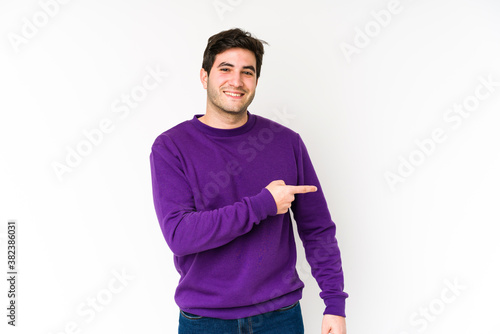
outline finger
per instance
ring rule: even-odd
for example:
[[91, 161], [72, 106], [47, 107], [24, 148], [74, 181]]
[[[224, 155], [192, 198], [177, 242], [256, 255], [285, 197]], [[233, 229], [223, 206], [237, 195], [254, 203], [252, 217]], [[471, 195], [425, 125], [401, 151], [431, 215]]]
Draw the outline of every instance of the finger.
[[331, 329], [331, 327], [324, 327], [324, 325], [321, 331], [321, 334], [331, 334], [334, 332]]
[[301, 193], [306, 193], [318, 191], [316, 186], [308, 185], [304, 185], [302, 186], [289, 186], [294, 194]]

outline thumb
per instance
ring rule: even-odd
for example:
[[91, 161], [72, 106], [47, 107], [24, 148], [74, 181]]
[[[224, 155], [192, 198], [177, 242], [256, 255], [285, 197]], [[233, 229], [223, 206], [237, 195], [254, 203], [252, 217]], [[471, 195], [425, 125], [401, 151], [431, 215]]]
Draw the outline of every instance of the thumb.
[[331, 326], [327, 323], [324, 322], [326, 321], [323, 321], [321, 330], [321, 334], [328, 334], [333, 333], [333, 329], [332, 326]]

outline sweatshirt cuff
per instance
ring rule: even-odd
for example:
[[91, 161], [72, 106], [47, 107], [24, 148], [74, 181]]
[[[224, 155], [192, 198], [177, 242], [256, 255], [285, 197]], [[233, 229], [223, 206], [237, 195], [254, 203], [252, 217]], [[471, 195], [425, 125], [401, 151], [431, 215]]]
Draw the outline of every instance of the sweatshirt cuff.
[[270, 192], [267, 188], [263, 188], [259, 194], [255, 195], [252, 199], [252, 205], [254, 208], [256, 213], [260, 220], [263, 220], [269, 216], [273, 216], [277, 214], [277, 207], [274, 198]]
[[345, 312], [345, 305], [346, 301], [345, 298], [332, 298], [324, 300], [326, 307], [324, 314], [338, 315], [339, 316], [346, 317]]

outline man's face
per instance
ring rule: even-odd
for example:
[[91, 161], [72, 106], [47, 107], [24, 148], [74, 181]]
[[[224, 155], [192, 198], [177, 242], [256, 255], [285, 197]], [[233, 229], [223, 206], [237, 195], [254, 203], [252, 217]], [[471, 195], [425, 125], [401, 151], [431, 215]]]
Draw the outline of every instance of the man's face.
[[256, 67], [256, 59], [254, 53], [249, 50], [238, 48], [231, 48], [217, 55], [209, 75], [202, 68], [200, 75], [204, 88], [207, 89], [207, 108], [218, 112], [222, 112], [234, 114], [241, 113], [246, 113], [247, 109], [254, 97], [257, 84]]

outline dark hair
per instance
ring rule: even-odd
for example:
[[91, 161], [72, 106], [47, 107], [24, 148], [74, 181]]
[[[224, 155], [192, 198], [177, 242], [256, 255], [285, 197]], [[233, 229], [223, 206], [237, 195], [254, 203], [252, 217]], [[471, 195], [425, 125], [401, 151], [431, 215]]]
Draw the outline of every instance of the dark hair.
[[255, 38], [248, 32], [246, 32], [238, 28], [223, 31], [210, 37], [208, 40], [207, 46], [204, 52], [202, 67], [209, 75], [217, 54], [219, 54], [231, 48], [241, 48], [249, 50], [255, 54], [256, 62], [256, 71], [257, 78], [259, 78], [264, 50], [263, 43], [268, 45], [268, 43], [262, 40]]

